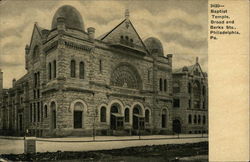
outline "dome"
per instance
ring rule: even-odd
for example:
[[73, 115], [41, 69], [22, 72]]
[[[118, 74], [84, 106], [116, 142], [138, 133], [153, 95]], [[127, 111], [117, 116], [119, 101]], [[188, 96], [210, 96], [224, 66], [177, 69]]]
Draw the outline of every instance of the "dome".
[[58, 9], [54, 15], [52, 23], [52, 29], [58, 28], [57, 27], [57, 18], [59, 17], [63, 17], [65, 20], [65, 24], [66, 28], [68, 28], [80, 30], [84, 31], [84, 27], [83, 20], [81, 15], [78, 11], [78, 10], [73, 7], [68, 5], [64, 5]]
[[156, 53], [158, 53], [159, 56], [163, 56], [164, 55], [163, 48], [161, 41], [159, 39], [152, 37], [148, 38], [144, 41], [144, 43], [145, 45], [151, 54]]

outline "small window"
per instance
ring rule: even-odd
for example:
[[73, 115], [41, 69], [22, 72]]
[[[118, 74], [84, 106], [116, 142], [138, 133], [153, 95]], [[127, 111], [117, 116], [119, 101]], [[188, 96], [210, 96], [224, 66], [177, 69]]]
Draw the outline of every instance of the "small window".
[[180, 99], [173, 99], [173, 107], [178, 108], [180, 107]]
[[45, 118], [49, 117], [48, 116], [48, 112], [47, 105], [44, 106], [44, 110]]
[[188, 93], [191, 93], [192, 90], [191, 83], [188, 83]]
[[126, 108], [125, 111], [125, 122], [129, 122], [129, 108]]
[[165, 93], [167, 90], [167, 81], [168, 80], [164, 79], [164, 89]]
[[79, 75], [80, 79], [84, 79], [84, 73], [85, 71], [84, 62], [80, 62], [79, 67]]
[[189, 124], [192, 124], [192, 115], [190, 113], [188, 117]]
[[162, 91], [162, 78], [160, 78], [159, 83], [159, 90]]
[[197, 121], [197, 117], [198, 116], [194, 115], [194, 122], [196, 125]]
[[202, 123], [201, 122], [201, 117], [202, 116], [198, 115], [198, 124]]
[[206, 116], [204, 114], [203, 119], [203, 124], [206, 124]]
[[102, 60], [100, 58], [99, 63], [99, 71], [101, 74], [102, 70]]
[[101, 113], [100, 118], [101, 116], [101, 122], [106, 122], [106, 107], [101, 107]]
[[53, 78], [56, 78], [57, 74], [56, 76], [56, 70], [57, 72], [56, 67], [57, 69], [56, 61], [55, 59], [53, 62]]
[[70, 68], [71, 72], [71, 77], [76, 77], [76, 65], [75, 60], [71, 60]]
[[145, 122], [148, 123], [149, 123], [149, 117], [150, 113], [149, 110], [146, 110], [145, 113]]
[[52, 78], [52, 66], [50, 62], [48, 66], [48, 70], [49, 80], [53, 79]]

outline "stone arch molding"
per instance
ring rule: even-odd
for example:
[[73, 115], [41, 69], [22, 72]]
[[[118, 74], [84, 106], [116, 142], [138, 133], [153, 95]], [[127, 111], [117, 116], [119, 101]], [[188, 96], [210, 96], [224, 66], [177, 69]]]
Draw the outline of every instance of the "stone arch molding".
[[86, 114], [87, 110], [87, 105], [83, 100], [79, 99], [76, 100], [72, 101], [74, 102], [71, 102], [69, 110], [69, 112], [73, 113], [74, 108], [75, 104], [79, 102], [79, 103], [83, 104], [83, 110]]
[[107, 118], [107, 123], [110, 124], [110, 117], [111, 113], [110, 115], [111, 107], [113, 104], [119, 104], [120, 106], [120, 111], [121, 115], [124, 115], [124, 106], [123, 102], [117, 99], [114, 99], [110, 101], [108, 105], [106, 111], [107, 109], [107, 114], [106, 112]]
[[137, 69], [132, 65], [128, 63], [124, 62], [120, 63], [114, 68], [114, 69], [111, 74], [110, 83], [110, 85], [119, 87], [135, 89], [141, 89], [142, 85], [142, 81], [139, 73]]

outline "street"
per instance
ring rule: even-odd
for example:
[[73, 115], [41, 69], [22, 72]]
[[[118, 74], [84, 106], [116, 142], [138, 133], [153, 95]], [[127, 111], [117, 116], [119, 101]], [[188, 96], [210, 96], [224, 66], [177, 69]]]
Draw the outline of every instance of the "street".
[[[142, 136], [140, 141], [138, 136], [96, 136], [96, 141], [92, 141], [92, 137], [77, 137], [55, 138], [37, 138], [36, 147], [36, 152], [55, 152], [59, 150], [62, 151], [81, 151], [100, 150], [115, 149], [127, 147], [140, 146], [151, 145], [172, 144], [195, 143], [205, 141], [209, 141], [206, 134], [202, 139], [200, 135], [181, 135], [179, 140], [177, 136], [169, 135], [153, 135], [149, 136]], [[23, 139], [3, 139], [3, 137], [0, 137], [0, 154], [7, 154], [11, 153], [15, 154], [19, 154], [24, 152], [24, 143]]]

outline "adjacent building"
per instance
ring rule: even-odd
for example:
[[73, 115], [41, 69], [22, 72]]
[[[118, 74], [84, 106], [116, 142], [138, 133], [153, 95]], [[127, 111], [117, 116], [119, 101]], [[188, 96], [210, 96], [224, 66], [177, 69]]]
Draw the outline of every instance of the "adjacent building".
[[2, 89], [2, 71], [0, 75], [1, 86], [0, 93], [0, 129], [2, 134], [21, 135], [28, 130], [29, 134], [39, 136], [88, 136], [94, 133], [100, 135], [161, 134], [186, 133], [196, 133], [207, 132], [207, 92], [207, 74], [203, 73], [198, 62], [194, 65], [176, 71], [172, 71], [172, 54], [165, 54], [161, 42], [156, 38], [152, 37], [142, 40], [130, 20], [128, 10], [126, 10], [124, 19], [110, 31], [98, 37], [95, 37], [95, 28], [91, 27], [85, 29], [85, 24], [80, 14], [73, 6], [64, 5], [57, 10], [52, 20], [51, 29], [45, 29], [35, 23], [30, 43], [25, 46], [25, 66], [27, 73], [18, 80], [13, 79], [13, 87], [9, 89]]

